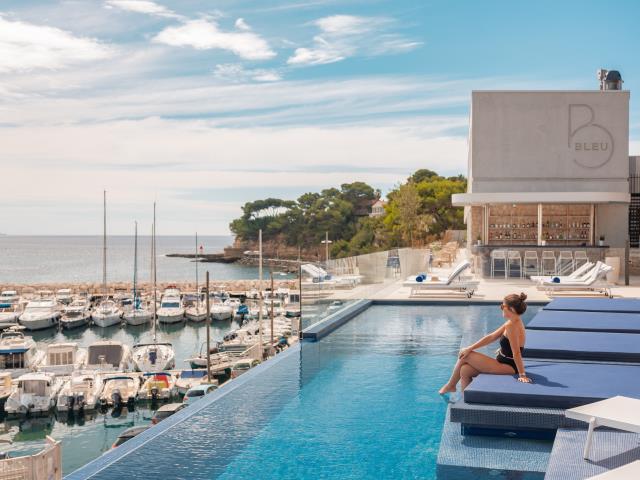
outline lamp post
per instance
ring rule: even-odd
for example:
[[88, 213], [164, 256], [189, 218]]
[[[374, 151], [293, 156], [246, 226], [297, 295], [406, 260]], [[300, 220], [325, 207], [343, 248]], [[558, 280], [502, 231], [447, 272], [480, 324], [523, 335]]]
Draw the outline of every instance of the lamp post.
[[321, 241], [321, 244], [325, 244], [325, 257], [327, 263], [329, 260], [329, 244], [334, 243], [328, 239], [328, 231], [326, 231], [325, 234], [325, 240]]

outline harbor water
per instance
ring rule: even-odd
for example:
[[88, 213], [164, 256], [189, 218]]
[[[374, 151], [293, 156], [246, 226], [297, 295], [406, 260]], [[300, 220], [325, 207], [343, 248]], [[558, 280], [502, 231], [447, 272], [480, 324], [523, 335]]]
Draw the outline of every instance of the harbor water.
[[[102, 235], [92, 236], [0, 236], [0, 283], [32, 284], [102, 282]], [[192, 281], [195, 277], [193, 260], [186, 258], [165, 257], [171, 253], [195, 253], [195, 238], [191, 236], [157, 236], [157, 274], [159, 282]], [[108, 240], [107, 261], [107, 275], [110, 282], [130, 282], [133, 276], [134, 246], [134, 236], [109, 236]], [[203, 279], [205, 270], [209, 270], [212, 281], [221, 280], [250, 280], [258, 278], [258, 268], [234, 264], [203, 263], [200, 272]], [[150, 236], [138, 236], [138, 278], [142, 281], [149, 281], [150, 260]], [[204, 253], [221, 253], [225, 247], [233, 244], [233, 236], [202, 236], [198, 242], [203, 248]]]
[[[71, 416], [54, 411], [50, 415], [29, 417], [18, 419], [2, 418], [0, 424], [0, 439], [2, 451], [9, 451], [12, 457], [41, 451], [45, 443], [45, 437], [49, 435], [62, 442], [62, 459], [64, 475], [69, 473], [110, 449], [119, 434], [126, 429], [136, 425], [149, 425], [156, 408], [162, 404], [153, 407], [149, 404], [138, 403], [132, 412], [124, 408], [120, 412], [111, 410], [101, 414], [99, 409], [94, 413]], [[68, 331], [59, 331], [52, 329], [26, 333], [36, 340], [41, 350], [48, 343], [71, 341], [76, 342], [83, 348], [95, 341], [102, 340], [117, 340], [130, 346], [139, 342], [147, 342], [152, 340], [152, 330], [151, 326], [127, 327], [116, 326], [107, 328], [92, 327]], [[203, 346], [206, 341], [206, 326], [204, 322], [198, 323], [183, 322], [179, 324], [158, 324], [157, 335], [159, 342], [171, 342], [174, 346], [176, 358], [176, 369], [190, 369], [189, 364], [184, 360], [204, 350]], [[240, 326], [235, 321], [213, 321], [211, 328], [211, 341], [219, 341], [228, 332]]]

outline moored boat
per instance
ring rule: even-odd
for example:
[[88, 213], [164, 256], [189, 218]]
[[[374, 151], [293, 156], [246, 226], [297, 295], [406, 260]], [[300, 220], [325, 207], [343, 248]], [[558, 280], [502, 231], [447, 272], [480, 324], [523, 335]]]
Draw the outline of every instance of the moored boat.
[[102, 378], [100, 374], [92, 371], [77, 371], [64, 383], [57, 397], [57, 409], [60, 411], [86, 411], [95, 409], [100, 397], [103, 386]]
[[144, 373], [142, 377], [143, 382], [138, 395], [139, 400], [169, 400], [177, 394], [176, 383], [175, 377], [170, 372], [157, 372], [153, 373]]
[[55, 406], [57, 395], [62, 385], [60, 380], [50, 373], [39, 372], [37, 373], [28, 373], [23, 375], [18, 378], [16, 388], [7, 399], [5, 403], [5, 411], [11, 415], [25, 415], [31, 413], [40, 413], [47, 412]]
[[140, 380], [136, 377], [124, 374], [114, 374], [104, 377], [102, 391], [100, 395], [100, 404], [104, 406], [112, 406], [116, 408], [122, 407], [126, 404], [132, 405], [137, 398], [140, 386]]
[[118, 341], [106, 341], [96, 341], [89, 345], [88, 350], [87, 369], [106, 372], [113, 371], [125, 371], [130, 368], [131, 352], [128, 346]]
[[87, 326], [91, 320], [91, 314], [89, 302], [86, 298], [78, 298], [65, 308], [60, 319], [60, 324], [63, 329], [72, 329]]
[[83, 368], [87, 361], [87, 350], [79, 347], [77, 343], [73, 342], [67, 342], [65, 343], [53, 343], [46, 346], [45, 356], [42, 361], [37, 367], [39, 371], [52, 373], [55, 375], [70, 375], [73, 371]]
[[203, 383], [212, 384], [217, 384], [217, 380], [211, 378], [211, 381], [207, 381], [207, 369], [190, 369], [180, 371], [176, 380], [176, 386], [178, 394], [183, 395], [191, 388]]
[[41, 297], [40, 299], [29, 301], [25, 308], [24, 312], [19, 316], [19, 323], [29, 330], [40, 330], [56, 326], [58, 325], [61, 313], [58, 309], [54, 299]]
[[91, 316], [94, 324], [100, 327], [107, 327], [120, 324], [122, 320], [122, 312], [116, 302], [112, 300], [106, 299], [101, 302], [93, 311]]
[[132, 359], [133, 365], [136, 371], [145, 372], [158, 372], [171, 369], [175, 366], [175, 353], [171, 343], [159, 343], [155, 342], [146, 344], [137, 344], [132, 347]]
[[38, 350], [35, 342], [32, 337], [26, 336], [20, 331], [21, 327], [13, 327], [3, 331], [0, 335], [0, 370], [10, 373], [14, 378], [34, 370], [37, 364], [41, 362], [45, 352]]

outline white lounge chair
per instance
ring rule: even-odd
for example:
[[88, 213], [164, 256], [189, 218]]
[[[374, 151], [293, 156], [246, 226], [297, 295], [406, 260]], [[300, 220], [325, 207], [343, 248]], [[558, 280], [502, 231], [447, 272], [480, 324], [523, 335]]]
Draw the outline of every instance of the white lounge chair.
[[636, 461], [601, 474], [594, 476], [588, 478], [587, 480], [636, 480], [640, 478], [640, 460], [636, 460]]
[[403, 286], [411, 288], [410, 297], [419, 295], [421, 293], [428, 293], [440, 291], [456, 291], [465, 293], [468, 298], [472, 297], [479, 284], [478, 280], [462, 279], [462, 273], [472, 265], [467, 261], [465, 261], [456, 266], [451, 272], [446, 280], [436, 281], [430, 281], [428, 278], [421, 282], [417, 282], [416, 277], [407, 280], [403, 282]]
[[557, 292], [590, 292], [601, 293], [609, 297], [612, 296], [610, 286], [605, 277], [613, 268], [599, 261], [584, 280], [572, 280], [556, 282], [540, 282], [537, 287], [540, 290], [544, 290], [547, 295], [550, 296]]
[[591, 262], [586, 262], [579, 267], [573, 272], [569, 275], [563, 276], [530, 276], [530, 279], [535, 282], [538, 283], [547, 281], [548, 282], [552, 281], [552, 279], [557, 277], [561, 280], [577, 280], [584, 279], [588, 276], [590, 271], [595, 267], [595, 264]]
[[584, 459], [588, 459], [593, 437], [593, 432], [596, 427], [602, 426], [635, 433], [640, 433], [640, 400], [622, 396], [616, 396], [611, 398], [571, 409], [565, 411], [565, 417], [587, 422], [589, 426], [583, 454]]

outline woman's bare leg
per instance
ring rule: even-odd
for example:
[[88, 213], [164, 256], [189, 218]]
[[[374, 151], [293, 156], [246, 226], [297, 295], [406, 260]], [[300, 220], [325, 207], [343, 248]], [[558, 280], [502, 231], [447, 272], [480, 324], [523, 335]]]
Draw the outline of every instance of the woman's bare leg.
[[460, 372], [462, 366], [466, 363], [465, 360], [459, 359], [458, 360], [455, 365], [450, 378], [446, 384], [442, 386], [439, 392], [441, 395], [447, 393], [455, 392], [457, 383], [459, 382], [461, 377]]
[[477, 376], [480, 372], [469, 364], [464, 364], [460, 370], [461, 380], [461, 389], [463, 392], [471, 382], [475, 376]]
[[471, 352], [463, 361], [475, 369], [480, 373], [500, 374], [511, 375], [515, 374], [513, 368], [509, 365], [498, 362], [496, 359], [477, 352]]

